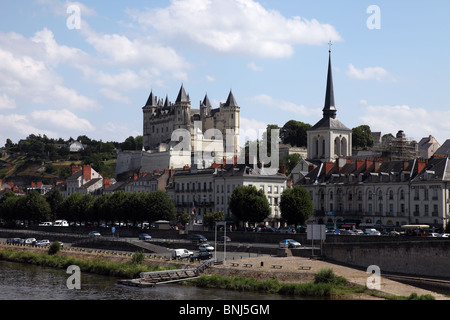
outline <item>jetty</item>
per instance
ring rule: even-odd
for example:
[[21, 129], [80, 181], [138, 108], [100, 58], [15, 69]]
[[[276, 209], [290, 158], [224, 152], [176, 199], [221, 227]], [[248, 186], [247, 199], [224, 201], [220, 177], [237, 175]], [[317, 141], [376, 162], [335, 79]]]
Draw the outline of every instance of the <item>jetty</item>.
[[199, 276], [203, 271], [209, 267], [214, 264], [214, 260], [210, 259], [202, 263], [198, 266], [194, 268], [190, 268], [169, 270], [162, 271], [144, 272], [140, 273], [140, 277], [135, 279], [131, 279], [119, 280], [118, 284], [137, 287], [153, 287], [157, 285], [166, 284], [172, 283], [185, 280], [193, 279]]

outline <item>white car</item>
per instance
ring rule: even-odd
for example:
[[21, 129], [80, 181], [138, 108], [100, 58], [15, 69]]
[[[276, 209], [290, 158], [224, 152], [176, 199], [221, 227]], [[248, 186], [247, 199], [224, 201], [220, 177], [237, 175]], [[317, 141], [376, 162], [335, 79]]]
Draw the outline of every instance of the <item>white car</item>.
[[38, 240], [37, 242], [36, 240], [35, 246], [48, 246], [50, 245], [50, 241], [48, 240]]
[[173, 249], [172, 252], [172, 259], [188, 259], [192, 257], [194, 253], [193, 252], [186, 249]]
[[26, 238], [24, 243], [26, 244], [30, 244], [30, 245], [36, 242], [36, 239], [34, 238]]
[[202, 251], [214, 251], [214, 247], [209, 244], [202, 244], [199, 246], [199, 250]]
[[298, 242], [292, 239], [287, 239], [280, 241], [279, 245], [281, 249], [282, 248], [297, 248], [301, 246], [302, 245]]

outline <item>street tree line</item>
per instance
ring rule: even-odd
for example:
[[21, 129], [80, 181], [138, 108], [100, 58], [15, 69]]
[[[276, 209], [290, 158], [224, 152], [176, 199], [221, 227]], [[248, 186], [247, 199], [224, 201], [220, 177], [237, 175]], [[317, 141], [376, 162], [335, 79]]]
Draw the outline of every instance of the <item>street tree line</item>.
[[[42, 222], [63, 219], [72, 222], [101, 222], [129, 221], [136, 224], [146, 221], [166, 220], [171, 221], [179, 220], [185, 223], [189, 221], [188, 214], [185, 218], [176, 216], [175, 204], [165, 192], [159, 191], [148, 193], [128, 193], [124, 191], [118, 191], [112, 194], [104, 194], [96, 197], [90, 194], [73, 193], [64, 200], [59, 190], [56, 189], [43, 196], [36, 191], [31, 191], [28, 195], [18, 196], [9, 190], [0, 200], [0, 219], [8, 222], [25, 221], [35, 224]], [[234, 189], [229, 201], [229, 206], [234, 218], [241, 222], [260, 223], [270, 217], [271, 209], [267, 198], [262, 190], [258, 190], [253, 186], [239, 186]], [[286, 189], [281, 195], [280, 205], [281, 219], [290, 225], [304, 224], [313, 212], [313, 206], [308, 192], [303, 187], [296, 186]], [[224, 216], [222, 212], [214, 212], [204, 216], [205, 224], [212, 225], [217, 221], [224, 221]]]
[[97, 222], [104, 221], [108, 222], [121, 221], [130, 221], [136, 224], [145, 221], [169, 220], [170, 221], [176, 218], [175, 205], [166, 193], [162, 191], [157, 191], [149, 193], [127, 193], [123, 191], [119, 191], [112, 194], [105, 194], [95, 197], [90, 194], [73, 193], [64, 200], [59, 190], [55, 190], [42, 197], [38, 192], [34, 191], [25, 196], [18, 196], [13, 193], [8, 191], [0, 200], [0, 218], [6, 221], [26, 220], [35, 224], [46, 221], [51, 221], [62, 219], [72, 222]]

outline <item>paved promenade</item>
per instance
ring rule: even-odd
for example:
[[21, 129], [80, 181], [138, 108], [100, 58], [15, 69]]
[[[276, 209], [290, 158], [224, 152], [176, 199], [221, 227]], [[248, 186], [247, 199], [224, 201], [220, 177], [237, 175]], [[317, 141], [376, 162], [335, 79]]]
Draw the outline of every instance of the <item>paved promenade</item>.
[[[261, 274], [262, 271], [267, 274], [267, 278], [277, 278], [287, 282], [303, 282], [313, 280], [314, 274], [320, 270], [326, 268], [331, 268], [336, 275], [345, 277], [349, 281], [364, 286], [371, 275], [364, 271], [324, 261], [298, 257], [282, 257], [261, 256], [253, 258], [246, 258], [238, 260], [228, 260], [225, 265], [214, 267], [226, 269], [231, 274], [234, 270], [242, 272]], [[437, 300], [450, 300], [450, 299], [444, 295], [388, 279], [382, 276], [382, 270], [381, 272], [380, 291], [388, 295], [397, 296], [408, 296], [414, 293], [419, 295], [431, 294]]]

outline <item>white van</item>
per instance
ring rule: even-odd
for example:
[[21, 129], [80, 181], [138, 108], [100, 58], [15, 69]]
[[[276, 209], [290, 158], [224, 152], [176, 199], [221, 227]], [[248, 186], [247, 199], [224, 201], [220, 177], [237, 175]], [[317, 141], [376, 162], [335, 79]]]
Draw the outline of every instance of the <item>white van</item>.
[[172, 252], [172, 259], [188, 259], [192, 257], [193, 256], [193, 252], [186, 249], [173, 249]]
[[54, 226], [64, 227], [68, 227], [69, 225], [67, 221], [65, 220], [56, 220], [54, 224]]

